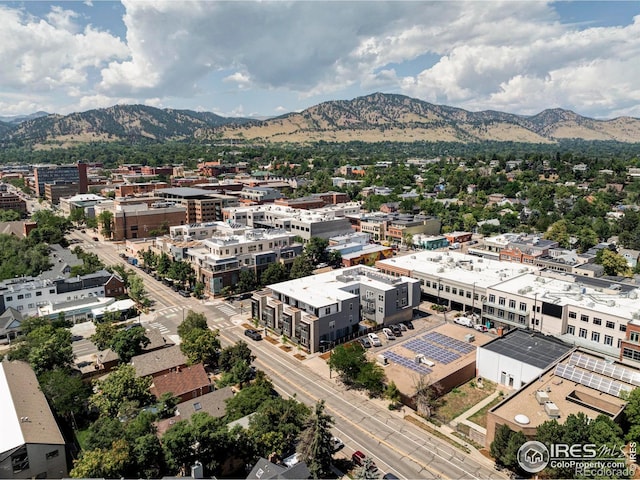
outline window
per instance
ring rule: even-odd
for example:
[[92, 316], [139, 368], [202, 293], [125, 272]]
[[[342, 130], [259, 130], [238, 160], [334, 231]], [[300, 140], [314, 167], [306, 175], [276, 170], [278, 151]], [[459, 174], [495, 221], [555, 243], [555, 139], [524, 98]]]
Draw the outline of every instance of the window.
[[580, 328], [579, 331], [579, 337], [582, 338], [587, 338], [587, 330], [583, 328]]
[[26, 449], [26, 447], [22, 447], [18, 452], [11, 456], [11, 462], [13, 473], [18, 473], [23, 471], [29, 469], [29, 461]]
[[628, 348], [624, 348], [623, 351], [623, 357], [637, 361], [640, 361], [640, 351], [633, 350]]
[[575, 333], [575, 327], [572, 325], [568, 325], [567, 329], [567, 333], [571, 335], [574, 335]]
[[379, 307], [378, 310], [379, 313], [383, 313], [383, 307]]
[[588, 316], [583, 314], [580, 319], [583, 322], [587, 322], [589, 321], [589, 317]]
[[25, 296], [26, 299], [31, 298], [32, 294], [31, 296], [31, 293], [26, 293]]
[[635, 332], [630, 332], [630, 336], [629, 337], [630, 341], [634, 342], [638, 342], [640, 339], [640, 332], [639, 332], [633, 331]]
[[620, 324], [619, 326], [619, 330], [622, 332], [626, 332], [627, 329], [625, 324]]
[[379, 294], [378, 297], [378, 301], [384, 301], [384, 296], [381, 294]]
[[512, 299], [510, 299], [509, 302], [509, 308], [514, 309], [516, 308], [516, 301]]
[[36, 294], [36, 296], [42, 296], [42, 291], [37, 291]]
[[604, 344], [608, 346], [612, 346], [613, 344], [613, 337], [609, 335], [605, 335], [604, 338]]
[[17, 297], [18, 300], [24, 299], [24, 295], [23, 294], [19, 294]]
[[450, 286], [446, 285], [448, 286], [445, 286], [445, 292], [448, 293], [450, 292]]
[[600, 333], [596, 332], [592, 332], [591, 339], [594, 343], [595, 342], [599, 343], [600, 337]]
[[54, 458], [59, 456], [59, 449], [58, 451], [57, 449], [50, 452], [46, 453], [46, 459], [49, 459]]
[[499, 297], [499, 304], [500, 306], [504, 306], [506, 301], [507, 300], [503, 297]]
[[526, 303], [522, 302], [520, 302], [519, 305], [519, 310], [521, 311], [525, 311], [527, 310], [527, 306]]
[[50, 289], [49, 292], [50, 294], [54, 294], [55, 293], [55, 289]]
[[13, 300], [12, 296], [7, 296], [6, 299], [6, 301], [11, 301]]
[[605, 325], [607, 329], [608, 328], [613, 329], [615, 328], [615, 323], [611, 321], [607, 321]]
[[602, 324], [602, 320], [599, 318], [594, 317], [593, 320], [593, 324], [596, 325], [600, 325]]
[[577, 317], [577, 316], [576, 312], [570, 311], [568, 315], [570, 319], [576, 319]]
[[491, 294], [489, 296], [489, 303], [495, 303], [495, 295]]

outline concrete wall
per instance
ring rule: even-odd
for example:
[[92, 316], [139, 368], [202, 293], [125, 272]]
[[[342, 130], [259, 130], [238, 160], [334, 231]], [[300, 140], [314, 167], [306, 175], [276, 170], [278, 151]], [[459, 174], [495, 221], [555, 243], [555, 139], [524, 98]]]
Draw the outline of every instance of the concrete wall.
[[[523, 385], [535, 379], [543, 370], [533, 366], [504, 356], [481, 347], [477, 349], [477, 372], [478, 376], [502, 385], [509, 386], [508, 378], [512, 376], [513, 380], [512, 388], [518, 389]], [[506, 381], [502, 376], [502, 372], [505, 372]]]

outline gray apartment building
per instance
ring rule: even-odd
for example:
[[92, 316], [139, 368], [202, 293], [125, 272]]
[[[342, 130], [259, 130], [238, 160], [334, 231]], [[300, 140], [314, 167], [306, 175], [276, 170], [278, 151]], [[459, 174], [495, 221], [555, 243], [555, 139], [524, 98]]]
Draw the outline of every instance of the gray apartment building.
[[388, 325], [412, 319], [414, 309], [420, 304], [420, 288], [419, 281], [406, 277], [397, 277], [381, 273], [378, 269], [364, 266], [357, 266], [271, 285], [261, 291], [254, 293], [252, 300], [252, 316], [265, 326], [282, 335], [286, 336], [312, 353], [318, 351], [321, 342], [335, 342], [348, 337], [362, 329], [360, 322], [367, 319], [378, 325]]

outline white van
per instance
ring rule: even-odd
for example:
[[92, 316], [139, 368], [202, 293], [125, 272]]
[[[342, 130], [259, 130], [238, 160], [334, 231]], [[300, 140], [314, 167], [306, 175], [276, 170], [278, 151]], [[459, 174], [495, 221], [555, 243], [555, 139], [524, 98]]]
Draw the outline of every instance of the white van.
[[474, 327], [474, 322], [470, 319], [466, 317], [458, 317], [454, 319], [454, 323], [467, 327], [472, 328]]

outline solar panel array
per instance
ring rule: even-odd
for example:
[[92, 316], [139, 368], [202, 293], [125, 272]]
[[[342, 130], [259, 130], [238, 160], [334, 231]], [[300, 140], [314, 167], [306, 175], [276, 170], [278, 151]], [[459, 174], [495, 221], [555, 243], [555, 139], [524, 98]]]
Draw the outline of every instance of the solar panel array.
[[431, 332], [423, 336], [424, 339], [456, 351], [464, 355], [465, 355], [474, 351], [476, 347], [467, 343], [461, 341], [442, 334], [437, 332]]
[[445, 364], [448, 364], [460, 358], [460, 355], [447, 350], [418, 338], [406, 342], [403, 346], [416, 353], [425, 355], [429, 359]]
[[433, 371], [422, 364], [418, 363], [414, 360], [409, 359], [392, 351], [388, 351], [383, 354], [387, 359], [407, 368], [411, 369], [421, 374], [425, 375], [429, 374]]
[[611, 364], [604, 361], [588, 357], [575, 352], [574, 351], [568, 363], [597, 373], [603, 374], [609, 377], [618, 379], [637, 386], [640, 386], [640, 374], [624, 367]]
[[619, 397], [622, 391], [630, 391], [631, 387], [618, 382], [587, 371], [575, 368], [575, 366], [566, 364], [560, 364], [556, 366], [555, 375], [559, 376], [568, 380], [573, 381], [600, 391], [606, 393]]

